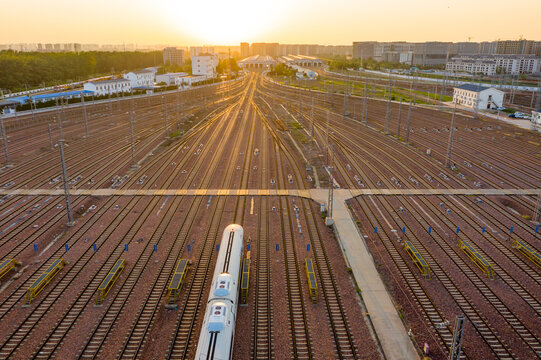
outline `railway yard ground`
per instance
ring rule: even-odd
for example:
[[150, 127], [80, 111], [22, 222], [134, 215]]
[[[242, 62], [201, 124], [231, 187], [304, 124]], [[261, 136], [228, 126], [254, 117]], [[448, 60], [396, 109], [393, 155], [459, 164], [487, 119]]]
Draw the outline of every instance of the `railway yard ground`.
[[[400, 358], [385, 352], [386, 334], [378, 333], [376, 318], [363, 299], [363, 283], [356, 281], [346, 252], [344, 242], [361, 241], [392, 301], [393, 313], [420, 358], [447, 359], [452, 346], [456, 315], [465, 316], [462, 359], [541, 359], [541, 230], [538, 221], [541, 192], [541, 134], [463, 111], [382, 100], [369, 86], [348, 95], [280, 85], [265, 74], [250, 73], [234, 81], [161, 94], [95, 102], [2, 119], [9, 146], [0, 175], [0, 265], [13, 258], [14, 267], [0, 278], [0, 359], [57, 358], [185, 359], [194, 357], [221, 235], [227, 224], [236, 223], [244, 226], [244, 241], [251, 263], [246, 304], [239, 305], [233, 358], [243, 359], [355, 359]], [[348, 214], [357, 231], [355, 240], [341, 238], [339, 227], [325, 225], [325, 216], [332, 216], [328, 202], [323, 214], [319, 205], [332, 186], [339, 209]], [[168, 308], [168, 287], [180, 259], [190, 260], [178, 301]], [[75, 224], [68, 227], [58, 140], [63, 140]], [[120, 259], [125, 266], [96, 307], [100, 286]], [[312, 260], [317, 287], [311, 291], [306, 271], [306, 259]], [[48, 270], [52, 275], [43, 288], [29, 292]]]

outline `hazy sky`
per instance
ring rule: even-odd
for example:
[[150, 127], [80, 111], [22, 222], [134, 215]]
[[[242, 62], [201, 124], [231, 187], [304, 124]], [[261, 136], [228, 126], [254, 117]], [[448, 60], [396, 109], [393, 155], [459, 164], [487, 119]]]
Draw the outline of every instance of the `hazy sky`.
[[225, 44], [236, 45], [241, 41], [255, 42], [259, 41], [290, 43], [347, 44], [353, 41], [371, 40], [384, 41], [427, 41], [431, 40], [452, 41], [477, 41], [524, 38], [541, 41], [541, 0], [372, 0], [272, 0], [265, 2], [258, 0], [146, 0], [95, 0], [91, 1], [63, 0], [0, 0], [4, 11], [0, 23], [0, 43], [37, 42], [45, 43], [52, 42], [166, 44], [174, 45]]

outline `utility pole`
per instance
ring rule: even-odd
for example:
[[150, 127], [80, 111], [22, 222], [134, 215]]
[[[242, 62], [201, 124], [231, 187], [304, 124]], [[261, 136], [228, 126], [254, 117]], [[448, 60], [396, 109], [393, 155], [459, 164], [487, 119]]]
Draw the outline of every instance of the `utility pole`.
[[[478, 118], [478, 114], [479, 100], [481, 88], [481, 77], [479, 76], [478, 80], [477, 95], [475, 103], [475, 118]], [[456, 104], [455, 102], [455, 106], [456, 108]]]
[[343, 115], [344, 117], [348, 115], [347, 110], [347, 102], [348, 92], [349, 80], [349, 76], [348, 74], [346, 81], [346, 83], [344, 91], [344, 106]]
[[448, 148], [447, 159], [446, 164], [447, 168], [451, 168], [452, 164], [452, 153], [453, 143], [455, 124], [456, 103], [455, 101], [454, 105], [451, 123], [451, 127], [450, 130]]
[[298, 89], [297, 87], [298, 93], [298, 115], [300, 118], [301, 114], [301, 92], [300, 85], [298, 82]]
[[413, 87], [413, 103], [414, 105], [416, 101], [417, 83], [417, 70], [414, 70]]
[[32, 122], [34, 125], [35, 121], [35, 109], [36, 107], [35, 100], [33, 97], [32, 100], [30, 103], [31, 108], [32, 112]]
[[51, 126], [52, 125], [48, 124], [48, 131], [50, 143], [51, 150], [55, 149], [54, 148], [53, 140], [52, 139], [52, 135]]
[[331, 162], [329, 166], [329, 185], [328, 206], [328, 210], [327, 217], [325, 221], [327, 226], [329, 226], [333, 224], [333, 205], [334, 197], [333, 199], [334, 179], [333, 177], [334, 173], [334, 147], [330, 145], [330, 150], [329, 148], [327, 149], [331, 151]]
[[120, 91], [117, 94], [117, 108], [120, 113], [121, 108], [120, 99], [123, 93], [124, 92]]
[[[535, 109], [540, 109], [541, 105], [541, 82], [539, 82], [538, 85], [538, 89], [536, 98]], [[503, 107], [503, 104], [502, 105]]]
[[511, 89], [511, 101], [510, 101], [512, 105], [514, 103], [515, 95], [514, 77], [512, 74]]
[[411, 116], [412, 104], [412, 100], [410, 100], [408, 111], [407, 125], [406, 132], [406, 138], [405, 140], [408, 145], [409, 143], [410, 128], [411, 122]]
[[397, 134], [397, 138], [399, 141], [400, 137], [400, 133], [401, 117], [401, 111], [402, 103], [403, 99], [401, 98], [400, 100], [398, 112], [398, 117]]
[[69, 191], [68, 177], [66, 167], [63, 147], [64, 139], [59, 139], [59, 147], [62, 170], [62, 173], [64, 188], [66, 207], [68, 221], [66, 225], [70, 227], [73, 226], [75, 222], [73, 217]]
[[87, 115], [86, 105], [85, 101], [84, 96], [85, 95], [81, 94], [81, 98], [83, 109], [83, 115], [85, 130], [85, 136], [83, 137], [88, 138], [89, 136], [89, 132], [88, 128]]
[[449, 360], [459, 360], [461, 355], [461, 351], [464, 329], [464, 324], [465, 320], [464, 316], [457, 316], [456, 318], [454, 334], [449, 356]]
[[181, 122], [181, 100], [180, 91], [180, 87], [178, 87], [177, 90], [177, 96], [176, 100], [177, 110], [177, 130], [178, 130], [180, 122]]
[[60, 104], [59, 106], [57, 102], [57, 117], [59, 132], [59, 137], [62, 139], [64, 139], [62, 126], [62, 116], [61, 107], [63, 107], [63, 101], [61, 97]]
[[2, 114], [0, 111], [0, 129], [2, 138], [4, 145], [5, 164], [6, 168], [11, 166], [11, 162], [9, 153], [9, 149], [6, 131], [4, 126], [3, 117], [2, 119]]
[[133, 97], [131, 97], [130, 104], [130, 115], [129, 119], [130, 123], [130, 130], [131, 146], [131, 150], [132, 168], [137, 168], [136, 157], [135, 141], [134, 122], [134, 102]]
[[363, 105], [363, 118], [362, 123], [363, 121], [364, 125], [367, 125], [368, 116], [368, 112], [367, 91], [366, 86], [364, 90]]
[[310, 135], [313, 141], [314, 131], [314, 99], [312, 94], [311, 103], [311, 113], [310, 130]]
[[533, 215], [532, 219], [534, 223], [535, 224], [539, 224], [539, 220], [541, 213], [540, 215], [541, 209], [541, 192], [539, 192], [537, 196], [536, 204], [535, 206]]
[[109, 107], [110, 124], [110, 125], [114, 125], [113, 121], [112, 114], [113, 107], [111, 97], [111, 91], [109, 91], [109, 105], [108, 103]]
[[386, 96], [388, 97], [387, 102], [386, 113], [385, 117], [384, 130], [384, 134], [388, 135], [389, 133], [390, 115], [391, 111], [390, 107], [391, 103], [391, 98], [390, 93]]
[[168, 130], [167, 107], [167, 103], [166, 96], [165, 98], [162, 92], [162, 102], [164, 113], [164, 126], [165, 136], [166, 140], [168, 136]]
[[329, 159], [328, 155], [329, 137], [329, 124], [330, 112], [331, 111], [327, 110], [326, 128], [326, 149], [327, 147], [326, 156], [326, 162], [328, 165]]

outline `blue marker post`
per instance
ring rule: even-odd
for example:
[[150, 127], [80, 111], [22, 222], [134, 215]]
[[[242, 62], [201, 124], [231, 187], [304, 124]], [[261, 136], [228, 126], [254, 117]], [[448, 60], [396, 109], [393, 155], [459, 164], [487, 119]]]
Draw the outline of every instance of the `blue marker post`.
[[276, 244], [276, 251], [279, 251], [279, 244]]
[[376, 227], [374, 227], [374, 233], [377, 233], [378, 228]]
[[189, 243], [187, 246], [187, 251], [190, 252], [191, 250], [191, 246]]
[[512, 234], [514, 229], [514, 228], [512, 225], [510, 228], [510, 234]]
[[65, 248], [66, 253], [69, 249], [69, 246], [66, 242], [65, 247]]
[[251, 249], [251, 244], [247, 244], [247, 251], [250, 251]]
[[218, 243], [216, 246], [216, 250], [219, 251], [220, 246]]
[[125, 251], [128, 252], [128, 244], [125, 244]]
[[482, 227], [482, 233], [484, 234], [486, 232], [486, 228], [484, 227]]
[[404, 233], [404, 235], [406, 231], [406, 227], [403, 227], [402, 229], [402, 233]]
[[456, 234], [459, 234], [460, 230], [460, 227], [458, 226], [457, 225]]
[[34, 244], [34, 251], [36, 251], [37, 253], [38, 249], [38, 245], [36, 244]]
[[432, 230], [432, 227], [429, 227], [428, 229], [428, 233], [431, 234]]
[[96, 245], [94, 242], [93, 247], [94, 252], [97, 252], [97, 243]]
[[157, 252], [158, 249], [157, 244], [154, 244], [154, 252]]
[[310, 251], [310, 245], [308, 242], [307, 247], [307, 251]]

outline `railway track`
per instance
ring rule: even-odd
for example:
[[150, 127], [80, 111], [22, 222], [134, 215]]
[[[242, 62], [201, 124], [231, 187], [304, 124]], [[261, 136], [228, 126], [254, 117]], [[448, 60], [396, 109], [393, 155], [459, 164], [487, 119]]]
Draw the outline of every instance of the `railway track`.
[[[531, 347], [533, 351], [537, 351], [537, 344], [535, 339], [529, 331], [523, 326], [520, 323], [516, 318], [510, 318], [514, 316], [509, 314], [509, 310], [502, 307], [503, 304], [500, 301], [496, 306], [504, 318], [507, 317], [506, 321], [511, 325], [515, 323], [516, 331], [523, 334], [521, 336], [526, 343]], [[449, 289], [451, 286], [452, 295], [456, 297], [462, 299], [458, 302], [463, 309], [464, 306], [468, 307], [469, 300], [463, 297], [459, 290], [457, 286], [450, 282], [450, 278], [440, 269], [436, 269], [438, 277], [444, 276], [445, 287]], [[510, 351], [503, 350], [499, 347], [504, 345], [500, 341], [497, 347], [493, 347], [494, 353], [500, 352], [498, 356], [512, 356]], [[487, 299], [495, 299], [491, 294], [485, 293]], [[469, 310], [471, 315], [474, 309], [470, 306]], [[380, 174], [380, 179], [385, 179], [385, 177]], [[400, 180], [405, 181], [402, 179], [400, 179], [401, 175], [396, 175]], [[488, 343], [494, 339], [489, 338], [487, 342]], [[345, 172], [343, 165], [342, 167], [342, 172]], [[480, 317], [475, 313], [476, 319]], [[343, 177], [347, 180], [347, 174]], [[528, 300], [528, 294], [525, 299]], [[350, 185], [354, 182], [349, 182]], [[373, 170], [376, 174], [378, 172]], [[487, 329], [483, 329], [484, 332]], [[486, 339], [486, 333], [484, 334]], [[486, 286], [484, 289], [487, 290]], [[383, 148], [381, 151], [383, 152]], [[478, 286], [481, 284], [477, 284]], [[524, 291], [522, 294], [524, 295]]]
[[[221, 220], [223, 215], [226, 199], [222, 197], [218, 197], [217, 203], [206, 231], [206, 236], [197, 260], [192, 268], [193, 275], [191, 281], [187, 286], [183, 301], [178, 313], [177, 318], [169, 348], [165, 357], [172, 359], [183, 359], [188, 356], [192, 344], [196, 335], [196, 323], [200, 317], [201, 309], [201, 299], [204, 299], [204, 294], [211, 269], [211, 262], [215, 247], [218, 232], [222, 225]], [[234, 149], [229, 155], [229, 159], [226, 163], [231, 164], [234, 156], [239, 153], [241, 136], [238, 136], [235, 140]], [[241, 102], [240, 108], [242, 108], [244, 103], [248, 103], [247, 98], [251, 97], [253, 92], [250, 88], [253, 83], [253, 79], [250, 79], [246, 93]], [[223, 184], [231, 184], [233, 176], [233, 170], [229, 166], [223, 180]], [[242, 119], [243, 124], [248, 121], [248, 112], [244, 112]], [[238, 215], [238, 203], [234, 215], [235, 219]], [[240, 109], [237, 109], [233, 118], [237, 118]], [[219, 158], [214, 155], [212, 161], [216, 163]], [[246, 129], [246, 126], [241, 126], [242, 129]], [[229, 126], [232, 126], [232, 121]]]
[[[56, 327], [56, 333], [52, 335], [49, 339], [53, 344], [53, 350], [54, 350], [68, 330], [76, 321], [78, 315], [73, 315], [73, 312], [69, 314], [64, 314], [63, 320], [62, 322], [63, 326]], [[16, 343], [20, 338], [25, 336], [29, 334], [32, 328], [27, 325], [24, 325], [24, 331], [19, 332], [18, 338], [12, 340]], [[33, 315], [33, 319], [29, 319], [32, 324], [32, 320], [42, 318], [46, 311], [46, 310], [38, 311]], [[88, 305], [90, 298], [94, 293], [92, 290], [88, 298], [82, 297], [78, 297], [78, 303], [81, 304], [86, 302]], [[77, 305], [71, 309], [76, 311], [82, 311], [84, 307], [78, 306]], [[65, 283], [70, 283], [70, 279], [73, 279], [78, 273], [77, 271], [72, 277], [66, 278]], [[59, 287], [57, 291], [59, 295], [65, 287]], [[49, 350], [49, 347], [42, 347], [41, 353], [45, 353], [44, 349], [45, 350]], [[101, 270], [108, 271], [109, 267], [104, 266]], [[105, 240], [108, 239], [110, 234], [105, 234]], [[87, 255], [92, 252], [91, 250], [87, 250]], [[98, 282], [94, 281], [94, 286], [97, 286]], [[55, 297], [49, 297], [46, 299], [52, 299]], [[157, 175], [157, 172], [153, 177], [154, 179]], [[166, 167], [168, 162], [163, 166]], [[79, 261], [77, 265], [81, 264]], [[46, 302], [44, 305], [48, 305]], [[82, 265], [79, 267], [82, 268]], [[120, 219], [124, 217], [120, 217]], [[112, 229], [114, 230], [114, 226]]]

